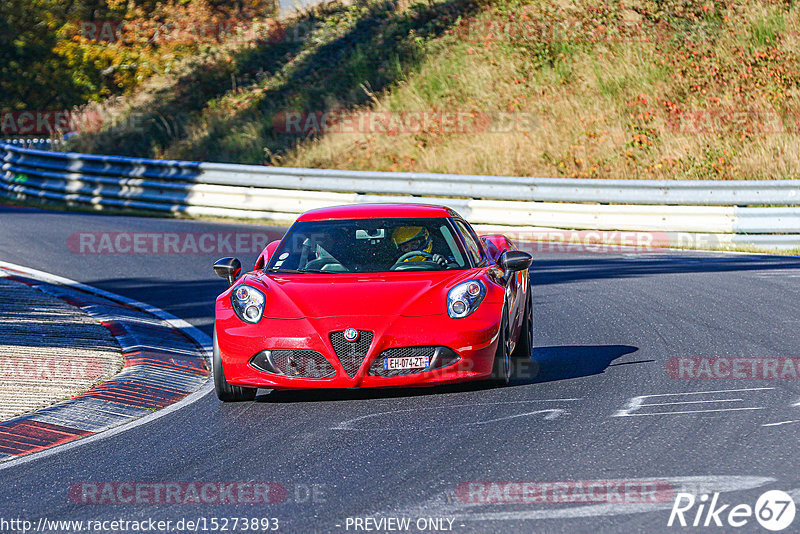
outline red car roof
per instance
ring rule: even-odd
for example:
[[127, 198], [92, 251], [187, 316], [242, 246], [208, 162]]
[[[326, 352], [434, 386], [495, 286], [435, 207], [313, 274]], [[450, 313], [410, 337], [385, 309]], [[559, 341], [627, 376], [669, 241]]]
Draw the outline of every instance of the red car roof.
[[435, 218], [457, 216], [459, 215], [453, 210], [444, 206], [419, 204], [383, 203], [376, 204], [362, 204], [330, 207], [317, 209], [309, 211], [300, 216], [297, 221], [310, 221], [350, 219], [386, 218]]

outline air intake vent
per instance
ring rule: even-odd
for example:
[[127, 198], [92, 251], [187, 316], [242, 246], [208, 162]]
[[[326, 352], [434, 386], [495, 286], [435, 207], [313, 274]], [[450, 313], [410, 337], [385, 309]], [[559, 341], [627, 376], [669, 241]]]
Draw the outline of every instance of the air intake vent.
[[297, 350], [280, 349], [274, 350], [262, 351], [251, 360], [251, 365], [257, 369], [266, 372], [288, 376], [314, 379], [329, 378], [335, 376], [335, 369], [321, 353], [310, 350]]
[[373, 333], [368, 331], [359, 331], [357, 339], [352, 342], [346, 341], [343, 331], [330, 333], [330, 339], [336, 354], [339, 360], [349, 377], [354, 377], [364, 360], [373, 338]]

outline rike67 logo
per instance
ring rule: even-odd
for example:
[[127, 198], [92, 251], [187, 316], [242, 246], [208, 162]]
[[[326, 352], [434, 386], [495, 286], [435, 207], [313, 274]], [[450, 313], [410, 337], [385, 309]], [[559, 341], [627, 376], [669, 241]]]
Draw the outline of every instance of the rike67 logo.
[[678, 493], [672, 508], [668, 522], [670, 527], [676, 524], [681, 526], [706, 527], [714, 526], [721, 527], [725, 526], [738, 528], [747, 525], [753, 518], [764, 528], [771, 531], [782, 531], [791, 525], [795, 517], [796, 509], [794, 501], [788, 493], [778, 490], [772, 490], [764, 493], [757, 500], [754, 507], [749, 504], [720, 504], [719, 499], [720, 493], [714, 493], [709, 500], [709, 495], [704, 494], [697, 498], [691, 493]]

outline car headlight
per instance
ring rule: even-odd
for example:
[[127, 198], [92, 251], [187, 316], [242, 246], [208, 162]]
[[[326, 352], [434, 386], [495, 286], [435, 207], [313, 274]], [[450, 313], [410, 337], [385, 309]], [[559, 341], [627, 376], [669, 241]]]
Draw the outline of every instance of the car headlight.
[[250, 323], [258, 323], [262, 317], [266, 298], [262, 292], [255, 288], [245, 284], [241, 284], [231, 292], [231, 301], [235, 312], [241, 320]]
[[479, 280], [470, 280], [459, 284], [453, 288], [448, 292], [447, 303], [448, 314], [452, 318], [462, 318], [466, 317], [475, 311], [482, 301], [486, 294], [486, 288], [483, 282]]

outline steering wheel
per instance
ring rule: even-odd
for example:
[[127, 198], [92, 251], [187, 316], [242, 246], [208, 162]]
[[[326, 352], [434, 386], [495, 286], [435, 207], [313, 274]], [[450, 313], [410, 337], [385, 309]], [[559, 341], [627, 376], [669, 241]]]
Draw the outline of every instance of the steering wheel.
[[[423, 270], [428, 270], [433, 267], [440, 265], [432, 260], [433, 254], [423, 251], [409, 251], [399, 257], [395, 264], [390, 267], [390, 271]], [[409, 262], [405, 260], [418, 256], [422, 256], [425, 260]]]
[[429, 260], [433, 258], [433, 254], [429, 253], [425, 251], [410, 251], [403, 254], [396, 260], [395, 265], [402, 263], [411, 258], [418, 256], [422, 256]]

